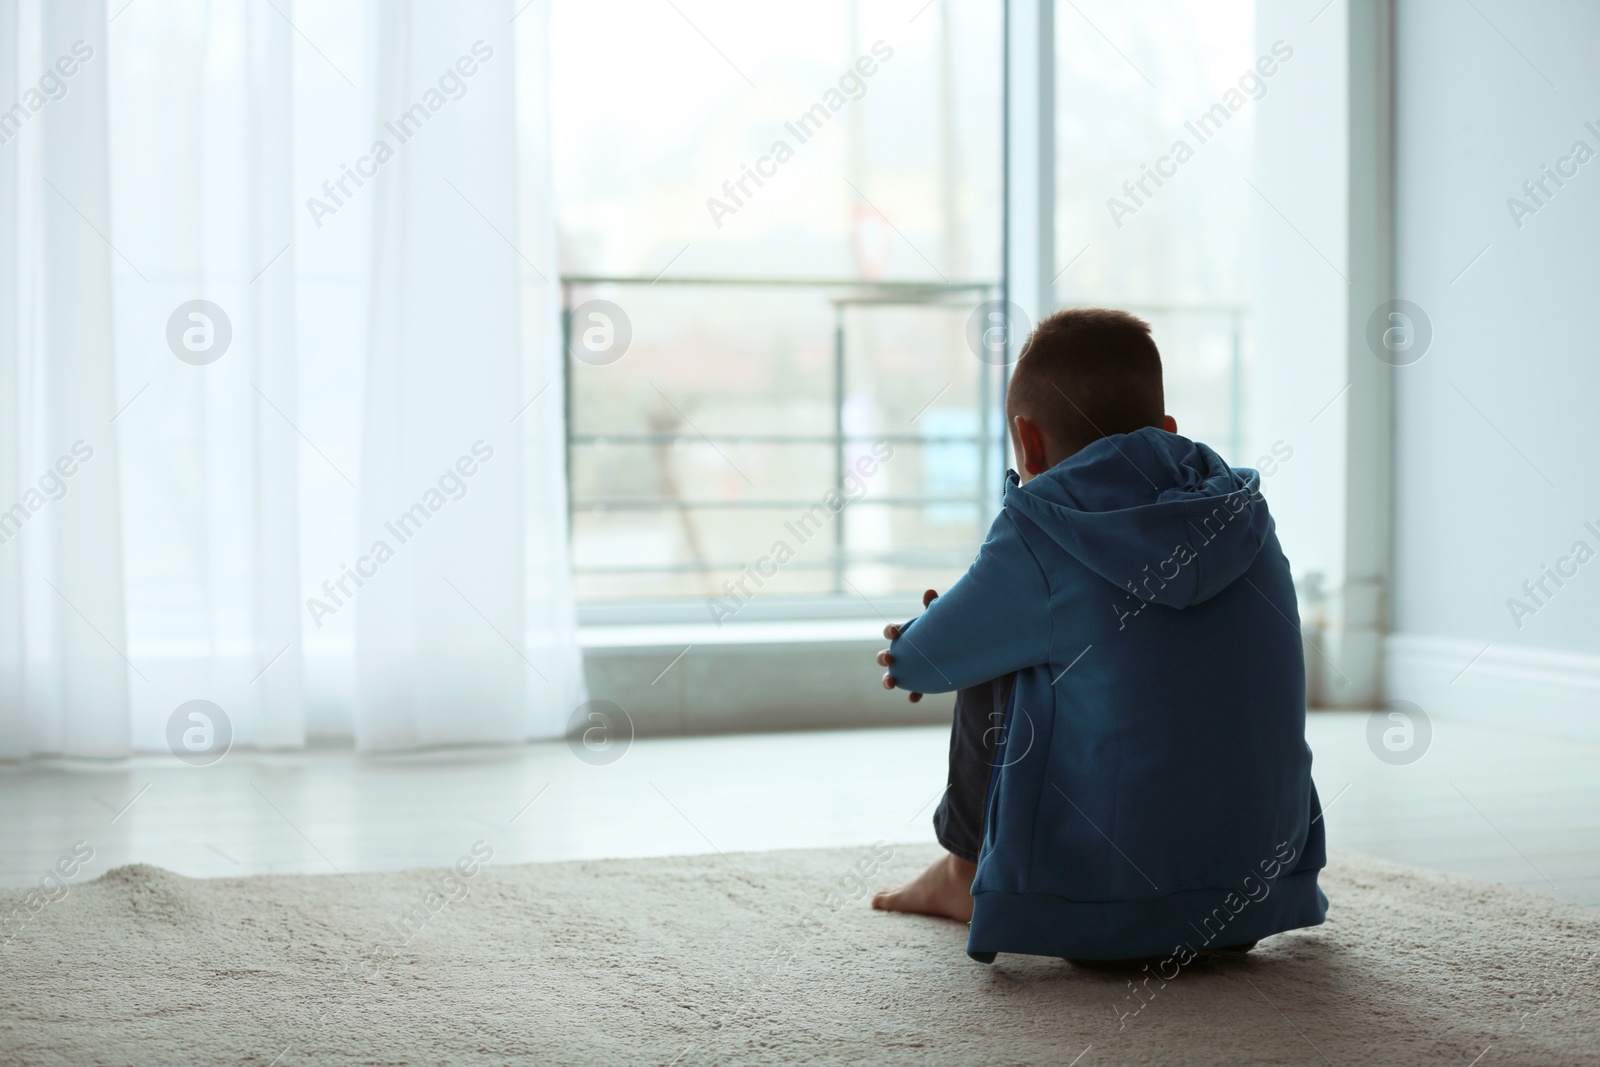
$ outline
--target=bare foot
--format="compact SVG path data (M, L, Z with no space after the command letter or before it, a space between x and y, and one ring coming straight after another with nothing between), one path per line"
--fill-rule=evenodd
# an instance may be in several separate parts
M906 885L878 892L873 898L872 906L877 909L945 917L964 923L970 923L973 911L973 902L970 889L976 870L975 865L947 852Z

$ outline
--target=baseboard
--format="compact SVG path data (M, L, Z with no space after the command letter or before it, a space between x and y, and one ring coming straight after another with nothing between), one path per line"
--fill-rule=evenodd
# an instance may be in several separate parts
M1394 633L1385 639L1385 672L1387 697L1412 701L1431 715L1443 715L1553 736L1600 742L1600 656L1500 645L1462 639Z

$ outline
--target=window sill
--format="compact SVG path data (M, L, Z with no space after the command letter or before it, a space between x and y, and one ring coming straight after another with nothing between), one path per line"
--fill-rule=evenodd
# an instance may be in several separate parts
M579 632L590 699L612 700L628 714L638 735L674 735L767 730L820 729L948 722L952 696L932 696L912 705L901 692L884 690L874 653L884 645L882 617L867 618L814 619L714 624L708 622L581 626Z
M734 617L726 617L718 628L704 597L641 598L618 600L579 601L576 614L580 627L619 627L697 624L724 631L757 623L836 622L851 620L875 620L881 632L885 615L892 620L910 619L921 612L920 598L914 594L873 594L870 600L861 595L763 596L744 601Z
M720 626L712 623L649 623L629 625L601 625L579 626L578 641L586 655L668 650L677 651L685 647L731 647L789 645L856 648L868 645L881 646L884 623L880 617L847 619L821 619L726 623Z

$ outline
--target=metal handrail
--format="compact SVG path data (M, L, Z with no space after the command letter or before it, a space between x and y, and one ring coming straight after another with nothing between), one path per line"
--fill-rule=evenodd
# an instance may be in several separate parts
M830 434L697 434L691 436L705 441L740 444L832 444L836 438ZM670 444L691 439L689 434L598 433L568 434L568 440L574 443L593 444L604 442L608 444ZM848 443L869 443L883 441L891 443L943 444L971 442L974 435L950 435L884 434L870 435L846 434L844 440Z
M695 499L679 497L624 497L592 497L586 499L586 506L616 510L646 510L672 508L745 510L773 510L784 508L804 510L822 505L816 498L736 499ZM938 496L911 494L895 496L864 496L853 499L851 503L901 507L952 505L967 505L975 502L971 496ZM999 499L998 494L989 494L996 504Z
M677 285L697 287L762 287L820 289L860 289L905 292L924 291L951 293L997 290L998 282L980 281L958 282L931 282L859 279L784 277L764 277L732 278L708 276L660 276L656 278L634 275L562 274L559 280L563 286L583 285L596 286L605 284L649 286L658 285Z
M691 574L721 571L738 572L749 560L720 562L686 562L667 564L610 564L603 566L574 565L574 572L589 574L628 574L651 573ZM972 553L969 548L936 551L926 550L911 552L860 553L852 557L850 562L858 564L931 566L936 565L961 566L971 561ZM794 560L785 565L786 569L815 571L833 568L833 560Z

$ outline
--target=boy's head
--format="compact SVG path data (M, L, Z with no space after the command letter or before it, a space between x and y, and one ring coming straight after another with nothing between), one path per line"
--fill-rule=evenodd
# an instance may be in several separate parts
M1024 345L1010 381L1007 398L1007 417L1021 482L1031 479L1099 438L1152 426L1176 433L1176 422L1165 413L1160 355L1147 323L1126 311L1102 308L1078 308L1059 311L1042 320Z

